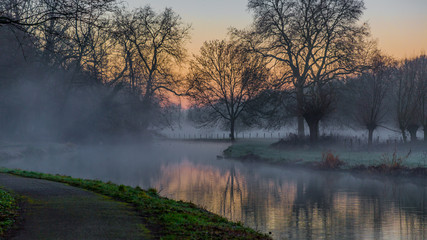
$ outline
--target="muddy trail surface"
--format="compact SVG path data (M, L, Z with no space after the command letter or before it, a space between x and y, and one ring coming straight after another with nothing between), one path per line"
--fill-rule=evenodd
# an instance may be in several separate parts
M43 180L20 177L7 174L0 174L0 185L14 193L21 196L23 200L22 223L20 223L19 229L13 234L11 239L104 239L149 239L150 237L144 234L141 226L142 222L140 218L130 205L112 200L110 198L85 190L60 183Z

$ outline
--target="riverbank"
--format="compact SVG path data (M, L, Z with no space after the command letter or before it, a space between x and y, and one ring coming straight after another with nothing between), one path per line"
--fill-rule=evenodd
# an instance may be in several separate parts
M95 192L132 205L142 219L144 227L149 234L155 238L170 239L181 239L185 238L194 239L270 239L269 237L244 226L240 223L233 223L224 218L200 208L193 204L180 201L175 201L159 196L155 189L144 190L127 186L93 180L76 179L68 176L53 175L40 173L17 170L2 169L1 172L29 178L42 179L63 183Z
M295 146L279 145L276 143L263 141L241 141L235 143L223 151L223 157L238 160L244 162L260 162L274 165L300 167L313 169L344 170L373 173L399 175L406 175L427 176L427 152L416 149L414 150L405 146L400 149L396 148L379 148L350 150L339 147L330 146L324 147Z

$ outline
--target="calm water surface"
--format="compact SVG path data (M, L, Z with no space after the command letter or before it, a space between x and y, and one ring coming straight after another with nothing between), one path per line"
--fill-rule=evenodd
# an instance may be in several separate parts
M344 173L316 172L303 170L287 169L260 164L251 164L219 159L215 158L229 145L225 143L158 142L150 144L127 146L99 146L88 148L77 148L65 154L45 154L36 159L30 158L1 162L2 166L52 173L58 173L79 177L97 179L146 188L155 187L164 196L179 200L190 201L234 221L240 221L246 225L265 233L270 233L276 239L427 239L427 182L425 178L417 180L409 179L373 178Z

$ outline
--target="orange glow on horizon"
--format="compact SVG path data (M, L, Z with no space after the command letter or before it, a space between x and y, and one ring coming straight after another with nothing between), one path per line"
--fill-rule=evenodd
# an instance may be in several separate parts
M398 60L407 58L411 58L421 54L427 52L427 14L424 13L427 9L427 0L364 0L366 9L360 22L366 22L370 25L372 38L378 40L378 46L384 53L393 57ZM235 0L231 1L223 0L211 1L189 0L182 1L166 0L158 0L154 1L146 0L126 0L131 8L144 6L148 4L152 6L157 12L167 7L171 7L175 12L181 16L183 22L192 26L190 34L190 39L186 46L190 56L199 54L200 48L205 41L226 38L230 28L244 29L251 25L252 21L252 14L247 7L248 0ZM190 102L182 98L172 97L172 102L177 103L182 102L181 105L185 108L190 107Z

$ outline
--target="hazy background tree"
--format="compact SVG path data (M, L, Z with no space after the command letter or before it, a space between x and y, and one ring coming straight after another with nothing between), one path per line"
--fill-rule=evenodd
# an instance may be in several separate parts
M75 0L71 1L33 0L24 1L14 0L2 0L0 7L0 26L2 47L1 66L1 101L0 105L2 128L5 137L12 136L19 138L24 136L47 139L82 141L96 141L108 136L118 136L126 134L138 135L146 130L150 119L159 124L170 124L170 118L161 118L149 113L147 106L158 106L158 112L166 116L175 111L165 100L166 95L161 90L177 91L176 79L174 65L185 57L184 43L188 36L189 27L182 23L179 16L170 9L158 14L149 7L138 9L132 12L121 10L115 1L97 1ZM112 10L124 18L113 19ZM135 80L132 86L130 78Z
M115 34L122 49L123 53L123 60L128 67L128 71L125 80L130 84L132 91L142 96L141 108L137 110L149 116L153 113L154 106L160 101L163 100L164 92L169 92L178 93L180 79L176 70L179 70L180 64L186 57L186 52L184 45L189 36L190 26L184 24L179 16L172 9L168 8L157 14L150 6L136 9L130 12L122 9L116 13L115 29ZM146 126L149 123L141 123Z
M99 0L95 1L91 0L0 0L0 26L9 25L25 30L29 27L36 27L42 24L55 20L63 19L64 20L73 20L71 19L83 20L89 23L90 19L88 13L91 13L95 10L105 11L110 10L117 4L117 0Z
M312 100L306 101L307 94L316 93L312 90L306 91L307 88L318 89L329 81L353 73L359 69L360 58L359 54L368 32L367 26L359 24L364 7L363 1L351 0L300 0L296 1L286 0L249 0L248 6L254 13L254 21L253 28L247 31L235 31L235 34L248 43L254 51L269 59L280 62L287 68L282 77L282 85L291 84L293 87L297 105L298 129L298 136L304 136L304 111L313 108L303 106L306 102L308 103L315 99L325 99L317 96L307 96ZM318 120L307 122L312 125L310 135L318 132ZM310 87L313 83L317 87Z
M427 141L427 55L423 54L418 58L419 64L418 78L419 80L419 89L421 105L421 122L423 127L424 135L424 141Z
M288 124L292 122L292 118L294 118L293 112L293 108L295 104L290 92L286 89L275 89L270 84L269 88L259 93L247 106L244 112L242 112L241 120L244 125L249 126L267 129L273 129L277 130ZM270 80L275 79L274 75L272 75L270 70Z
M267 87L268 81L268 70L266 66L266 62L249 51L242 45L237 42L222 40L217 40L204 43L200 50L200 55L195 56L195 60L191 63L190 74L188 81L189 90L188 94L193 99L195 104L201 107L207 107L213 110L209 120L225 119L228 123L231 141L235 139L235 125L236 121L252 100Z
M99 1L77 0L70 1L62 0L57 1L51 0L1 0L4 4L3 9L0 14L5 19L10 19L9 23L0 24L0 26L6 27L15 32L17 28L30 36L35 47L39 50L42 57L41 61L45 64L52 67L53 72L57 68L68 69L73 68L75 72L75 76L74 80L78 81L78 73L84 65L84 71L92 71L96 76L102 72L101 66L105 67L106 43L108 40L106 33L107 28L112 26L108 24L108 15L117 5L116 0L103 0ZM100 81L103 76L94 77Z
M407 59L402 62L396 77L395 89L394 91L396 102L396 117L398 126L402 134L403 139L406 143L407 139L406 131L408 131L412 141L416 141L417 139L416 133L422 124L423 117L423 103L425 94L422 77L423 66L422 68L423 57L420 57L412 59Z
M386 121L387 114L390 110L385 102L387 96L392 88L394 74L396 73L394 60L377 52L374 55L370 61L369 66L361 75L355 78L351 78L346 84L346 93L350 99L351 103L347 102L348 105L346 107L351 109L351 105L354 105L353 112L350 113L357 122L368 130L368 144L372 145L374 131Z

